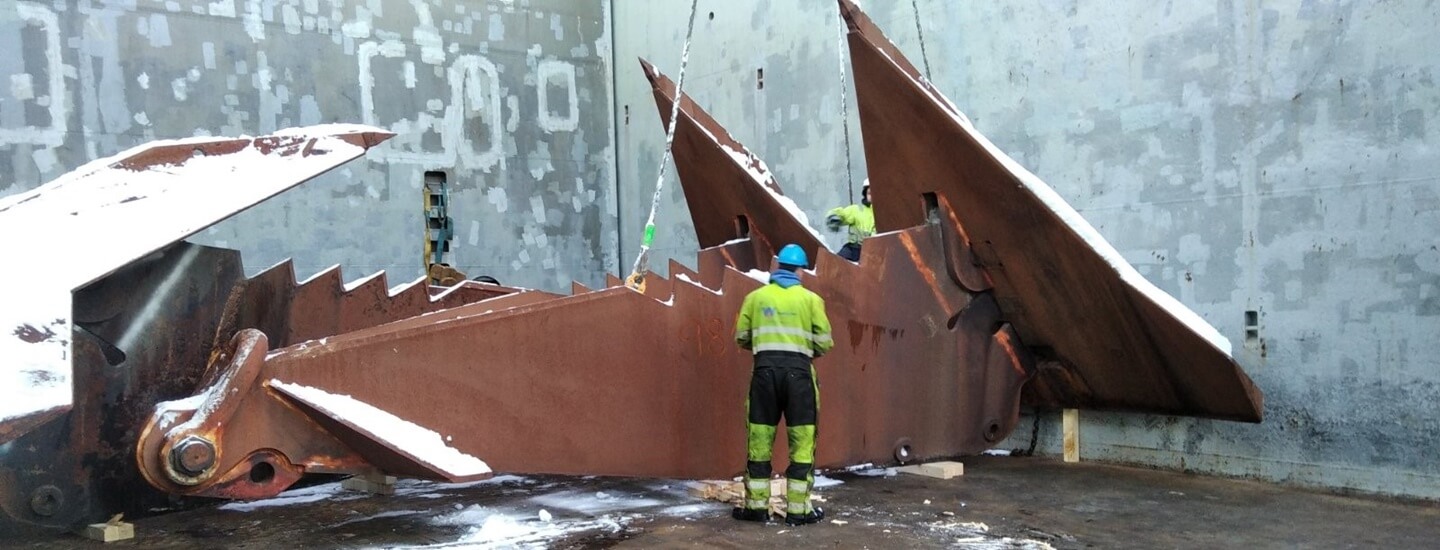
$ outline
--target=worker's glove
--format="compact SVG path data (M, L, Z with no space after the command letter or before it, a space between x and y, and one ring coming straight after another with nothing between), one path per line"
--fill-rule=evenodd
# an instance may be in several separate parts
M826 227L833 232L838 232L841 228L843 224L841 218L837 215L832 214L827 217L826 222Z

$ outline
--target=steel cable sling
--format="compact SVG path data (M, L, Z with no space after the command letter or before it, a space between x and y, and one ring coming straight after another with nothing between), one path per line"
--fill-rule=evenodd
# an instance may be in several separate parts
M649 256L655 233L655 218L661 199L666 168L670 160L675 131L677 124L688 55L693 35L695 19L698 7L698 0L692 0L691 8L678 76L676 82L669 123L667 128L665 146L658 172L657 180L650 210L643 234L641 248L630 274L624 281L627 287L644 292L644 280L649 271Z

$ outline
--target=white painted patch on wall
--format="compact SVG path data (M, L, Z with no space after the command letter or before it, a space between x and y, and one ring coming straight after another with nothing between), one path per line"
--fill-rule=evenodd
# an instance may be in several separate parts
M537 156L532 156L529 161L530 167L530 174L537 183L544 179L545 175L554 170L554 166L550 159L546 158L541 158ZM537 150L542 150L546 145L541 141L537 146Z
M343 23L341 29L344 36L354 39L365 39L370 37L372 32L372 15L365 7L356 6L356 19Z
M136 80L142 89L149 90L149 77L147 73L143 72L137 76Z
M492 187L487 190L487 198L488 202L495 206L497 212L502 213L506 212L508 208L508 199L505 190L499 187Z
M578 128L579 114L574 65L567 62L556 60L542 60L537 67L537 86L539 114L540 127L547 132L566 131L573 131ZM564 114L558 116L554 114L550 103L549 88L552 83L558 83L564 87L567 98L567 104Z
M542 197L538 195L531 197L530 201L533 215L539 224L546 224L546 214L544 202Z
M37 148L31 154L32 159L40 173L49 173L54 170L58 162L57 156L54 148Z
M407 60L403 63L402 68L403 76L406 89L414 89L417 83L417 79L415 65L412 61Z
M10 91L13 98L20 101L30 100L34 98L33 85L33 76L28 73L18 73L10 76Z
M447 128L459 134L456 140L462 167L475 168L488 172L497 165L504 166L502 115L498 71L494 63L485 57L477 55L466 55L457 58L450 70L451 102L446 114ZM481 118L488 128L489 148L479 152L464 127L472 118Z
M216 56L214 43L210 42L204 42L201 44L203 64L206 70L214 70L216 67Z
M149 126L150 122L148 116L145 112L141 111L133 115L133 120L138 124L142 126Z
M511 95L506 97L506 103L509 113L509 117L506 123L506 130L509 132L515 132L518 128L520 117L519 100L517 96Z
M271 90L273 79L273 73L268 64L268 59L264 51L256 52L257 57L255 74L252 77L252 86L263 92L267 92Z
M434 65L440 65L444 63L446 58L442 39L438 30L434 25L429 6L424 0L411 0L411 4L416 13L418 24L414 27L412 35L415 43L420 49L422 62Z
M321 122L322 116L318 104L313 95L305 95L300 98L300 117L302 125L313 125Z
M505 31L503 21L498 14L493 13L489 16L488 33L488 40L493 41L500 41L504 40Z
M254 42L258 43L265 40L266 36L264 22L262 18L262 9L261 0L246 0L243 24L247 34Z
M286 32L292 35L299 35L302 30L302 21L299 13L295 6L290 4L286 4L281 7L282 19Z
M469 233L468 242L471 246L478 246L479 242L481 226L478 220L472 220Z
M172 41L168 26L168 19L164 14L151 14L149 18L149 33L148 38L151 46L156 48L172 46Z
M216 0L209 3L207 10L208 14L212 16L223 17L229 17L233 18L237 16L235 0Z
M550 26L556 41L564 41L564 30L562 18L559 14L551 14Z
M1192 233L1183 236L1179 239L1177 253L1175 259L1188 266L1197 275L1205 275L1207 263L1211 255L1210 247L1203 242L1200 234Z
M35 96L33 85L33 76L26 72L23 83L11 76L11 95L21 101L33 99L37 105L46 108L50 117L50 125L43 127L33 125L13 128L0 128L0 145L22 143L54 147L63 144L68 125L67 102L62 99L67 97L64 77L65 71L60 40L60 30L56 13L46 6L33 2L17 2L14 7L20 19L42 27L45 39L44 52L48 81L48 95ZM18 99L22 95L29 95L24 99ZM52 97L61 99L51 101Z

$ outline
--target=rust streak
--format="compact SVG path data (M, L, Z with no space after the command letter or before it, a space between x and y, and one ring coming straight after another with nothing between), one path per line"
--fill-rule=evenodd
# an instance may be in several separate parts
M942 311L947 310L948 301L940 287L938 279L932 269L927 269L928 265L925 258L913 241L912 235L908 233L900 233L900 242L904 247L917 270L924 278Z
M1023 367L1023 362L1015 347L1017 342L1013 342L1008 332L1004 331L997 331L994 336L998 344L1010 359L1009 366L1022 376L1029 376Z

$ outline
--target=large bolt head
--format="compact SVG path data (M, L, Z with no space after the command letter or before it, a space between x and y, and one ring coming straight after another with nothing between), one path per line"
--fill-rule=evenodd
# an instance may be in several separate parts
M30 503L32 511L38 515L47 517L55 515L64 505L64 494L59 488L53 485L44 485L39 487L32 492Z
M170 455L172 467L178 472L187 476L200 476L214 466L216 462L216 450L213 443L202 437L189 435L173 446Z

